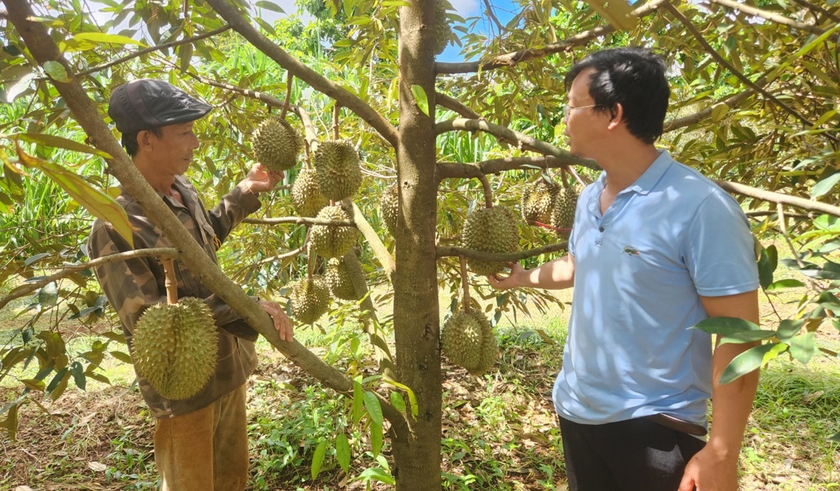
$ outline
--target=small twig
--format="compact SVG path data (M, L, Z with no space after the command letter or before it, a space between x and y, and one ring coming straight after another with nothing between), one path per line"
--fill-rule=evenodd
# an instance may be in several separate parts
M461 280L463 292L463 300L464 310L467 314L471 312L471 303L467 273L466 259L464 256L460 256L459 259Z
M483 0L485 5L488 16L496 25L499 30L500 36L502 32L506 31L506 29L501 23L495 15L493 11L493 8L489 0Z
M786 221L783 207L783 203L777 203L776 207L778 215L778 221L782 234L794 257L800 269L805 269L806 266L799 256L798 252L795 248L788 234L786 225Z
M814 211L840 217L840 207L824 203L764 190L748 186L743 184L720 180L713 181L726 191L763 200L764 201L783 204L811 211Z
M162 262L165 276L165 288L167 296L167 303L171 305L178 303L177 280L174 268L174 261L170 258L164 258L160 261Z
M333 136L334 140L339 140L340 134L340 127L339 123L341 106L336 102L333 108L332 120L332 124Z
M805 0L793 0L798 4L810 10L818 12L835 22L840 23L840 16L836 15L824 8L818 5L809 2Z
M154 46L137 51L108 63L82 71L76 74L76 77L82 77L102 70L118 64L123 63L137 57L153 52L173 47L211 37L226 31L232 27L229 23L221 27L203 34L187 38L181 40Z
M291 72L287 72L286 93L285 98L281 112L280 119L285 119L285 117L290 105L291 95L294 77Z
M493 205L493 197L492 188L485 174L480 174L477 178L479 179L482 185L486 208L491 208Z
M486 261L503 262L512 262L527 258L549 253L562 251L567 249L568 242L560 242L533 249L525 250L513 253L494 253L478 251L460 247L436 245L436 255L438 258L442 257L459 256Z
M716 3L732 9L740 11L748 15L757 16L772 22L785 25L819 35L823 34L825 31L820 29L813 25L798 22L781 15L754 7L729 0L708 0L712 3Z
M246 218L242 220L242 223L258 224L263 225L289 224L308 225L324 225L347 226L355 226L355 223L351 220L335 220L321 219L309 217L280 217L276 218Z

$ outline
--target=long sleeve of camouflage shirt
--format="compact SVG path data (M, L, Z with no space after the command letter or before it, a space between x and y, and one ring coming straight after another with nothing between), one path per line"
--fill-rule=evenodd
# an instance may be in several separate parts
M186 400L170 400L163 397L141 376L137 376L141 393L155 417L160 418L185 414L206 406L243 384L256 366L256 355L253 342L258 335L229 307L207 288L181 262L175 261L175 270L178 286L178 298L195 297L203 299L212 311L219 333L218 361L214 375L198 394ZM93 269L109 302L119 315L127 342L130 348L135 324L145 309L154 304L166 302L165 277L161 263L154 256L107 263ZM182 197L183 204L169 196L161 195L164 201L190 233L212 259L217 262L215 251L240 221L261 206L259 201L252 193L244 193L238 187L224 197L214 209L208 212L202 204L194 187L182 176L177 176L174 185ZM136 201L123 190L117 200L125 209L133 228L134 249L169 247L173 246L159 228L149 219ZM88 243L88 253L91 259L133 250L108 222L95 220Z

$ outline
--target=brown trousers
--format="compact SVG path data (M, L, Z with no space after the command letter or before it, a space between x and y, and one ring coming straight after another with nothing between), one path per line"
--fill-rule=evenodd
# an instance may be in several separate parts
M154 438L155 462L162 479L162 491L243 491L248 479L248 446L245 409L246 385L244 384L207 407L184 415L157 420Z

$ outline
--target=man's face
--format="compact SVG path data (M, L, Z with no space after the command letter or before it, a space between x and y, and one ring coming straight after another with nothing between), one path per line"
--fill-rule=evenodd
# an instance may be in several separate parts
M194 150L200 145L193 131L194 122L187 122L161 127L159 137L150 132L148 133L149 143L147 149L151 152L149 156L152 162L163 172L177 175L185 173L191 163Z
M565 133L569 141L569 149L572 154L586 158L597 158L593 151L603 144L603 139L609 136L606 132L610 118L609 113L595 111L593 106L595 102L589 92L590 77L595 70L589 69L578 74L571 85L568 95L568 108L564 116L566 125Z

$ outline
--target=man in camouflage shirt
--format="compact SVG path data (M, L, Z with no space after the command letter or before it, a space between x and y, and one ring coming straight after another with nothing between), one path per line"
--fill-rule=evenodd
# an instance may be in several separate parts
M219 333L218 359L215 372L207 384L193 397L183 400L171 400L161 396L141 375L137 377L141 393L156 420L154 443L156 464L161 475L163 490L232 491L244 489L248 478L248 459L245 405L245 382L257 364L254 342L258 334L177 260L175 266L179 297L201 297L211 310ZM267 171L259 164L255 165L243 180L209 213L203 206L196 190L184 176L199 143L192 129L195 121L213 108L167 83L154 80L138 80L118 87L111 95L109 113L122 135L122 142L140 172L211 258L217 262L215 251L239 222L261 206L256 194L274 189L282 174ZM120 317L127 342L130 347L136 322L147 307L166 301L164 269L156 258L137 258L103 264L94 270L106 296ZM135 199L123 190L117 200L125 209L133 227L134 249L173 247L160 228L147 217ZM95 220L87 248L91 259L132 250L131 246L118 234L109 222ZM272 317L282 340L291 341L293 336L291 323L277 303L261 301L260 306Z

